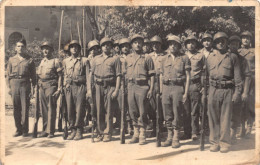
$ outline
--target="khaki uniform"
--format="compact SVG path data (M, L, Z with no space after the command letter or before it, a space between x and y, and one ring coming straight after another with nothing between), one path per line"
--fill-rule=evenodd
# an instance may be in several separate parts
M14 55L16 56L10 58L8 63L7 70L7 74L8 78L9 86L11 90L11 94L12 98L14 113L13 113L15 121L16 131L22 133L28 133L29 129L28 127L29 125L28 117L30 101L29 95L31 91L31 86L30 79L33 85L33 87L36 83L36 71L35 64L32 59L28 55L24 58L17 55Z
M55 132L56 111L57 103L57 98L53 96L52 95L57 91L59 74L61 71L61 65L58 59L50 59L44 58L41 62L38 68L37 72L39 79L39 92L40 108L42 113L43 123L43 132L45 132L49 134L51 133L51 134Z

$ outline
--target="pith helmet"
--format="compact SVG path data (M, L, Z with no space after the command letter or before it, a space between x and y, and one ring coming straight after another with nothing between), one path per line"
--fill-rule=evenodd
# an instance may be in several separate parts
M253 37L252 33L248 32L250 31L246 31L242 33L241 32L241 36L250 36L252 38Z
M211 38L213 41L213 39L212 35L208 33L204 33L201 40L202 41L207 38Z
M157 36L152 37L150 41L151 42L157 42L162 43L162 40L159 36L155 35Z
M132 36L131 39L131 43L135 40L139 38L140 39L144 40L144 37L142 35L136 34Z
M195 36L191 35L192 36L189 36L185 39L184 44L185 46L187 42L191 40L196 40L194 41L198 42L198 40Z
M172 41L174 41L180 44L181 46L181 40L178 36L174 35L169 35L167 38L167 42Z
M72 40L69 44L69 48L73 45L77 45L80 49L81 47L78 41L76 40Z
M217 32L214 36L214 40L213 38L214 41L220 38L224 38L228 39L228 37L226 33L222 32Z
M46 41L42 43L41 48L42 50L43 48L44 47L48 47L52 49L53 52L54 49L52 43L48 41Z
M119 40L119 45L121 45L126 43L130 44L131 42L132 41L128 38L123 38Z
M95 46L99 46L99 42L97 40L93 40L89 42L88 45L88 50L89 50Z
M236 40L240 42L241 42L241 40L239 36L235 35L234 35L229 38L229 42Z
M105 37L101 39L100 44L102 47L104 43L111 42L109 43L113 44L113 42L110 38L106 37Z

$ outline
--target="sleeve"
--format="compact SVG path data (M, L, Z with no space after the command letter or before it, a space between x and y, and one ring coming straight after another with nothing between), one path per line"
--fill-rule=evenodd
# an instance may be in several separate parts
M114 64L115 69L115 73L116 77L119 76L121 76L122 72L121 67L121 62L119 57L116 57Z
M150 76L154 76L155 74L155 70L154 63L151 57L149 56L147 56L146 59L145 63L147 71L148 71L148 75Z
M57 73L61 73L62 71L62 65L59 59L54 59L54 63Z
M91 74L94 74L96 66L96 60L95 56L92 60L92 61L91 65L92 63L90 70Z
M166 58L162 58L160 65L160 74L163 74L164 72L164 67L163 66Z
M36 84L36 68L35 64L33 60L31 60L30 67L30 72L29 70L30 74L29 72L31 80L32 81L32 85L35 86Z
M7 65L7 79L9 87L10 88L11 88L10 85L10 75L12 71L12 66L11 65L10 58Z
M235 54L231 54L232 56L234 68L234 80L236 88L235 89L235 93L238 93L236 92L241 93L242 91L242 81L241 74L240 63L238 58Z
M190 71L191 69L191 64L190 60L187 55L184 55L183 57L184 61L183 59L184 65L184 69Z
M86 76L88 76L90 74L91 70L90 66L90 62L87 58L85 63L86 69Z
M251 73L249 67L248 61L247 60L243 58L239 58L241 62L242 68L242 76L245 77L251 77L252 74Z

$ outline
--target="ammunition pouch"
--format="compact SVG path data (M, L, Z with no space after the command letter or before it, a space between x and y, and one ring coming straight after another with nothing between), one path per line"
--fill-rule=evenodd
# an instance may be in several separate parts
M148 86L148 80L145 78L128 78L128 83L131 83L142 86Z
M211 83L209 84L217 89L225 89L234 88L234 81L232 80L226 80L228 81L220 80L216 80L210 79L209 83Z

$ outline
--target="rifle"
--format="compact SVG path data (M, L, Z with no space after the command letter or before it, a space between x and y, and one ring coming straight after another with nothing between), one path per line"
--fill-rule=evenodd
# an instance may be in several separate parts
M201 133L200 140L200 150L202 151L204 150L205 136L205 129L204 131L205 123L205 118L207 110L207 65L205 64L204 76L206 76L203 79L203 84L204 88L203 93L203 106L201 114L202 114L201 127L201 128L200 135Z
M121 89L122 87L121 93L122 91L122 100L121 104L122 104L121 116L121 120L120 133L120 142L121 144L125 144L125 125L126 121L125 108L125 78L123 75L121 82L122 80L121 86L122 84Z
M92 131L91 129L92 133L91 135L92 141L93 144L94 142L94 136L95 132L94 132L96 127L96 123L95 110L93 99L94 98L89 98L89 102L91 110L92 122L92 129L91 127Z
M38 81L38 77L36 74L36 78L35 93L35 100L34 115L34 119L33 134L33 138L37 138L38 127L39 113L40 109L39 100L39 88Z
M63 139L66 140L68 136L68 126L67 128L68 117L66 103L64 102L65 100L65 96L63 90L63 88L60 95L60 110L62 114L62 118L64 123L63 135Z
M161 146L161 138L160 134L161 132L160 126L161 128L160 123L160 111L161 113L160 104L160 78L159 73L157 76L156 74L157 83L157 87L158 89L156 95L156 146L159 147Z

